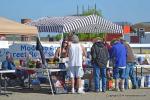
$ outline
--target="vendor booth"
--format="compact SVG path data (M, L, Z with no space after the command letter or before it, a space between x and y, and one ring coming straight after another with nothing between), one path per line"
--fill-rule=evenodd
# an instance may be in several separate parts
M90 15L88 16L73 16L57 17L43 17L41 18L28 23L29 25L36 26L39 32L53 32L62 33L62 40L63 38L63 33L77 32L82 33L99 33L104 32L102 33L107 33L122 34L123 32L123 31L122 27L107 20L99 16L95 15ZM52 74L50 73L56 71L54 72L62 71L62 70L49 69L50 76ZM53 95L53 91L52 89L52 93ZM51 70L55 70L53 71Z
M30 35L34 36L37 35L38 32L36 27L22 24L19 23L2 17L0 17L0 34L5 35ZM11 73L15 73L15 70L1 70L0 68L0 80L2 75L2 74ZM6 91L6 78L5 80L5 84L4 93L2 93L1 87L1 83L0 84L0 94L8 95L7 94L5 91ZM8 44L8 41L2 41L2 43L7 42ZM1 54L4 52L0 51ZM2 45L1 47L3 48ZM5 49L5 46L4 47ZM1 82L1 80L0 81Z

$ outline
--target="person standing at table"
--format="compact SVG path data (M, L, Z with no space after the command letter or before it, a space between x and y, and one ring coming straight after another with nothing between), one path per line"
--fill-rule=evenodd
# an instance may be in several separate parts
M115 91L120 91L118 90L123 91L124 91L124 86L125 74L126 64L126 60L127 52L125 46L121 43L119 39L116 39L111 41L112 46L111 51L110 58L113 59L114 66L113 67L113 77L115 80ZM119 86L119 78L120 80L120 89Z
M75 88L74 84L75 82L75 78L77 78L77 81L78 93L84 93L83 88L80 87L82 87L81 84L81 77L83 77L84 72L82 66L82 58L83 56L87 57L86 56L85 48L79 43L79 39L77 35L73 35L72 38L71 44L69 46L69 55L68 53L69 57L69 65L70 73L71 81L72 89L72 93L75 93Z
M94 69L93 68L94 72L93 70L94 76L95 92L99 92L100 90L100 75L102 79L102 92L105 92L106 90L106 66L109 59L109 53L102 40L102 38L98 37L92 41L94 42L91 49L91 57L92 57L91 61Z
M64 69L66 68L66 64L64 63L66 63L68 59L67 60L68 56L68 41L64 40L63 41L61 47L62 48L58 47L55 53L55 55L54 59L58 60L62 60L58 62L60 62L59 67L59 68Z
M58 47L55 53L54 61L55 60L59 62L59 68L62 69L66 69L68 66L68 41L67 40L63 40L62 43L61 47ZM66 72L59 72L60 77L61 76L63 77L61 77L64 82L65 82L65 80Z
M125 40L122 39L120 40L122 44L123 43L125 45L127 52L127 65L125 71L125 75L126 75L125 79L125 83L124 86L125 84L125 89L128 89L128 78L130 77L132 83L132 87L133 89L137 89L138 87L136 79L136 76L134 71L135 63L135 58L131 47L130 46Z

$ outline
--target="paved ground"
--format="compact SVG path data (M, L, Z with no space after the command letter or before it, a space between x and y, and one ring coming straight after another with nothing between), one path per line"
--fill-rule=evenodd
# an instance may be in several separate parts
M12 92L12 94L8 96L3 96L5 95L0 96L0 100L150 100L150 88L141 89L133 90L134 89L127 90L123 92L108 91L105 93L101 93L87 92L84 94L59 94L52 96L54 95L48 94L48 89L41 88L43 89L39 91L35 91L27 89L23 90L9 89L9 92Z

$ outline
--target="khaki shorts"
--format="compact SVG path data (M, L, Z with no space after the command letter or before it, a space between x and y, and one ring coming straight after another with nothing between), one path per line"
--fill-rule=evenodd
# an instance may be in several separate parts
M83 68L80 66L72 66L70 67L69 68L69 73L71 78L79 78L83 77L84 73Z

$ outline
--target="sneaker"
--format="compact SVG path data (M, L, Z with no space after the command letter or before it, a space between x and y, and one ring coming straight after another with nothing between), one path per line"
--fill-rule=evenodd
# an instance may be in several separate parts
M95 92L98 93L99 93L99 89L96 89Z
M133 86L132 89L137 89L137 86Z
M114 88L113 91L117 91L118 93L119 89L120 88Z
M101 91L104 93L107 91L105 89Z
M124 90L124 88L121 88L120 91L123 92Z
M73 95L75 93L75 89L72 89L71 93L72 92Z
M83 90L79 89L78 92L80 94L84 94L85 92Z
M126 87L123 89L127 90L130 88Z

